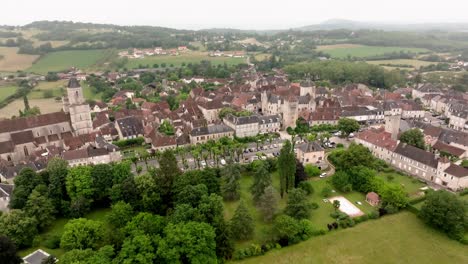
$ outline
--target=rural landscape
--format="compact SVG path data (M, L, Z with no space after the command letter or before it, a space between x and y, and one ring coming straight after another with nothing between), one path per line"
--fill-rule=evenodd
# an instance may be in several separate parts
M40 13L0 17L0 264L24 264L269 263L468 263L468 21L452 23L458 11L436 23L428 18L434 11L411 13L411 21L369 22L333 18L342 11L330 15L329 4L319 3L322 22L297 22L298 15L313 7L307 3L294 3L301 8L273 7L270 14L247 15L241 20L233 7L219 18L212 8L227 5L213 2L208 9L184 3L174 19L175 10L164 12L160 18L144 18L148 12L169 5L136 0L135 5L145 7L139 16L124 19L130 7L106 6L105 1L63 20L64 6L52 11L31 3ZM375 7L358 5L349 10L376 12ZM281 16L292 21L276 27ZM250 8L263 8L260 3L249 3ZM405 3L408 9L417 9L413 3ZM425 3L436 10L446 8Z

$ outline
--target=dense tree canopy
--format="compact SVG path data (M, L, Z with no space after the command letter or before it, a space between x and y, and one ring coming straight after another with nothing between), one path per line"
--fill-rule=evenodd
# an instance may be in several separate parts
M60 245L63 248L67 250L78 249L83 249L90 248L94 249L97 247L103 236L103 230L102 223L97 221L80 218L71 220L65 225L63 234L61 238Z
M439 191L434 191L429 193L420 211L420 217L428 224L446 233L451 237L457 239L461 239L465 234L468 228L468 220L466 212L467 208L465 203L455 195L444 190Z
M400 135L400 141L416 147L421 149L425 149L425 145L424 136L420 129L416 128L412 129L411 129L404 132Z

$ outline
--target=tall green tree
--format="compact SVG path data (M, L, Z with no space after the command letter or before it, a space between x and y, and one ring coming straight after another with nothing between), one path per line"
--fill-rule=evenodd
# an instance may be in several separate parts
M7 264L19 264L23 263L23 260L18 256L16 247L13 241L7 237L2 235L1 237L0 235L0 263Z
M37 228L37 223L36 219L27 216L25 212L20 210L14 209L7 213L0 216L0 235L7 236L16 244L18 248L22 248L26 247L31 246L33 239L36 235L38 233Z
M421 149L425 149L425 145L424 136L420 129L416 128L412 129L411 129L404 132L400 135L400 141Z
M109 195L110 190L113 184L112 178L112 166L109 164L100 164L93 166L91 172L91 176L93 180L93 186L95 190L95 195L94 199L98 201L103 200L107 200Z
M170 224L165 228L165 237L160 242L157 254L163 259L165 263L204 263L208 264L213 263L217 263L216 251L215 232L213 228L207 223L189 222L188 223Z
M255 163L253 185L252 183L251 190L254 202L257 203L260 199L260 198L264 193L266 188L272 184L272 181L270 173L268 171L265 166L265 162L259 161Z
M266 188L265 188L264 192L260 198L258 205L259 209L262 213L264 220L264 221L269 222L272 220L278 209L278 198L279 200L278 194L274 187L271 185Z
M180 175L181 173L177 163L177 160L174 154L171 150L166 150L161 156L158 160L160 167L156 173L156 183L160 186L161 192L162 204L166 207L171 207L173 202L172 191L172 186L176 177Z
M429 193L420 211L419 215L424 222L446 233L450 237L456 239L462 239L468 230L468 226L467 207L466 203L455 195L444 190L439 191L434 191Z
M138 264L155 263L156 255L156 248L154 245L154 239L148 235L139 235L132 237L128 238L123 242L122 248L114 262L116 263L129 264Z
M134 213L133 209L131 205L122 201L120 201L111 206L111 212L108 214L107 219L108 222L115 227L120 228L125 226L132 218Z
M286 140L280 152L277 165L280 177L280 194L283 198L284 193L289 191L290 189L294 188L294 183L296 166L294 150L289 140Z
M91 175L91 166L78 166L70 169L68 172L66 179L66 186L67 192L71 199L76 199L82 197L89 199L93 197L94 193L94 186L93 179Z
M37 185L41 183L41 179L35 171L30 168L23 168L14 181L15 187L13 190L13 194L9 206L14 209L21 209L25 206L29 196L33 190Z
M351 133L358 131L360 127L359 123L356 120L348 118L340 118L338 122L338 129L344 133L347 136Z
M307 195L305 191L301 189L293 189L289 192L288 197L288 199L287 204L285 209L285 213L290 216L297 219L305 219L309 217L312 209L312 205L308 198L307 200Z
M62 212L62 205L64 200L69 200L68 195L66 191L66 177L68 173L68 164L65 160L58 158L53 158L48 162L47 169L49 177L48 194L49 198L53 200L52 201L57 212Z
M241 200L237 208L233 217L230 221L229 226L234 239L241 240L245 240L249 239L253 236L254 228L254 224L253 219L244 202Z
M240 196L240 185L239 181L241 177L241 174L239 166L235 164L230 164L222 168L220 173L221 175L221 192L224 200L228 201L232 201L239 200Z
M79 249L83 249L90 248L95 249L101 241L104 233L103 227L101 222L87 219L83 218L79 218L71 220L65 225L63 234L62 235L60 243L60 247L66 250Z
M42 230L51 224L55 218L54 213L55 215L55 209L51 199L47 198L46 195L41 193L38 189L41 185L32 191L24 208L25 213L29 217L35 218L38 224L38 228ZM47 188L43 185L41 186L45 189Z

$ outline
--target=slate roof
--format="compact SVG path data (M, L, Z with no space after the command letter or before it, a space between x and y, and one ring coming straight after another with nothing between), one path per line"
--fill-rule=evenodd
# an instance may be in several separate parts
M27 131L18 132L16 133L12 133L11 136L12 142L16 145L24 144L27 143L34 142L34 138L33 134L31 130L27 130Z
M219 125L213 125L206 127L201 127L195 128L191 131L191 135L194 136L198 136L215 134L231 132L233 132L235 131L231 128L223 124Z
M447 173L454 176L459 178L466 177L468 176L468 169L467 169L463 167L452 163L445 171Z
M450 145L440 141L438 141L431 147L434 149L441 151L446 152L452 155L459 157L463 155L466 151L463 149L458 148L454 146Z
M394 152L403 156L421 163L431 167L433 168L437 168L438 161L434 154L426 151L407 144L405 143L399 143Z
M325 150L320 146L320 144L315 141L311 142L307 142L297 146L297 148L303 150L301 151L305 153L321 151Z
M37 127L45 126L65 122L70 122L69 115L63 112L57 112L29 117L12 119L8 119L0 121L0 133L19 131L21 131Z
M141 135L144 133L144 129L142 124L141 121L136 118L132 116L129 116L129 117L118 119L117 122L123 136L123 137L136 136Z
M0 183L0 198L6 198L11 196L12 194L14 185L12 184L8 184Z
M68 81L68 86L66 87L71 88L77 88L81 87L79 81L75 78L70 78L69 83Z
M0 154L10 153L14 151L14 145L12 141L6 141L4 142L0 142Z
M241 125L258 123L259 121L259 117L256 115L248 116L244 116L238 117L231 114L228 115L224 118L236 125Z

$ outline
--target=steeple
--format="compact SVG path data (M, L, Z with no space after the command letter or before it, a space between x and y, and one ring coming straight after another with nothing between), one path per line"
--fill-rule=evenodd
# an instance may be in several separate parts
M79 82L76 78L71 78L68 83L67 90L67 96L64 100L64 110L69 112L72 126L76 135L82 134L86 134L92 132L92 123L90 105L86 104L82 88Z

